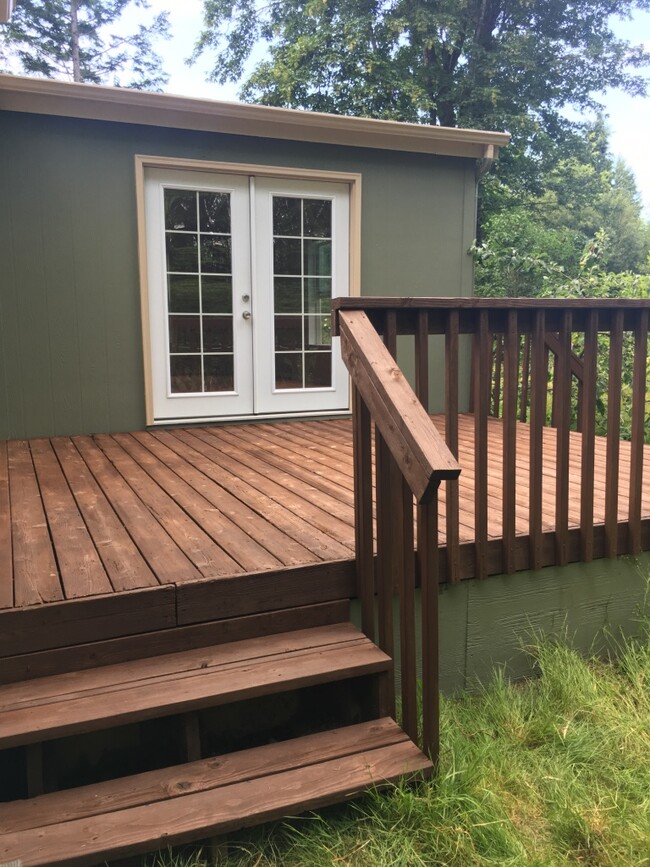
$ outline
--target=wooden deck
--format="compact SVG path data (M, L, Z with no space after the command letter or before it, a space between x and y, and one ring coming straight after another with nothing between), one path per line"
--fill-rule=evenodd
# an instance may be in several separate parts
M301 605L354 595L354 530L351 421L337 420L228 426L0 442L0 624L5 623L5 640L19 635L21 621L6 616L52 607L59 612L62 603L85 600L97 606L85 609L86 629L111 632L105 619L126 617L136 599L149 629L280 608L295 597ZM473 575L474 433L473 416L459 416L461 576ZM491 572L500 572L500 541L502 526L502 422L489 419L489 526ZM517 425L517 503L518 569L527 567L528 503L525 494L528 475L529 428ZM555 429L544 428L543 528L552 548L555 508ZM570 527L579 526L581 434L570 433ZM605 438L596 438L594 526L602 527L605 516ZM629 443L621 443L619 523L625 525L630 466ZM650 488L645 486L642 510L644 547L650 547ZM51 621L39 619L40 625L65 629L66 617L52 614ZM439 544L444 547L445 491L442 485ZM206 591L209 578L221 581L218 599ZM650 478L650 447L644 447L644 478ZM435 421L442 432L445 418L436 416ZM99 605L112 599L112 608ZM149 600L143 609L142 594Z

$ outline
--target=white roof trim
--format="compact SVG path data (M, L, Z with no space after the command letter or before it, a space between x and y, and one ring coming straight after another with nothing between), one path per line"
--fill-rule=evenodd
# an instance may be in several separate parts
M499 147L509 144L510 136L506 133L432 126L327 114L232 102L218 101L134 90L6 75L0 75L0 110L6 110L224 133L456 156L478 159L496 157Z

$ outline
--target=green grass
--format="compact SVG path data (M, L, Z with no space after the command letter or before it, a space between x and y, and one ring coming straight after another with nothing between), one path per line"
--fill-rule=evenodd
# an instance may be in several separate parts
M231 842L228 867L394 867L494 865L608 865L638 867L650 864L650 640L625 642L615 660L585 659L564 643L544 640L531 649L541 676L513 685L500 672L478 693L444 700L442 711L442 751L439 777L434 781L372 794L350 805L260 829ZM199 853L194 856L163 856L148 861L149 867L201 867L208 862Z

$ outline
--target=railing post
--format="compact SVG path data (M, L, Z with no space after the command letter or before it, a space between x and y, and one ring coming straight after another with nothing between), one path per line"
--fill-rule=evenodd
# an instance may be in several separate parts
M594 308L588 311L585 329L583 363L583 388L581 412L581 490L580 517L581 560L587 564L593 560L594 534L593 518L594 512L595 427L596 386L598 342L598 314Z
M545 310L535 310L534 316L533 332L531 336L530 418L529 475L528 489L529 511L530 567L533 571L542 567L542 495L543 473L543 430L546 414L548 358L545 340Z
M605 506L605 526L606 556L611 558L618 555L618 504L619 482L620 427L623 327L623 311L619 309L614 314L610 330L607 418L606 481Z
M459 310L451 310L448 315L445 334L445 437L447 446L454 457L458 459L459 435L458 365L459 351ZM446 483L445 498L447 573L449 582L453 584L460 582L459 504L459 480L450 480Z
M475 549L475 575L480 579L487 577L487 547L488 535L487 490L488 444L489 366L488 310L481 309L478 314L478 326L475 333L473 358L474 364L474 424L475 430L474 451L475 495L474 499Z
M562 314L559 338L559 352L555 360L553 405L556 410L556 491L555 514L555 533L556 565L566 565L568 561L568 543L569 471L571 372L570 363L571 353L572 313L566 309Z
M504 573L511 574L515 571L515 545L516 527L515 523L516 513L515 507L516 485L516 435L517 413L517 381L519 350L519 341L517 311L512 309L508 313L506 331L504 338L504 366L503 405L502 421L503 427L502 456L502 568Z
M357 585L357 593L361 606L362 630L371 640L375 640L375 591L373 545L372 482L371 420L369 411L357 389L353 384L352 390L353 440L355 535L355 550Z
M423 711L422 738L423 748L429 755L436 766L438 762L439 756L439 647L438 607L439 585L438 510L437 495L428 502L419 504L418 509L417 536L417 558L421 592L422 620L422 703Z

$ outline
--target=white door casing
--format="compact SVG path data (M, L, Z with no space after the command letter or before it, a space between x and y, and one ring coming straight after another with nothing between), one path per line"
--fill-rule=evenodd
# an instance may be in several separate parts
M349 185L167 168L145 168L144 201L153 423L251 416L297 415L346 410L349 406L348 377L339 353L338 338L330 339L329 298L349 294Z

